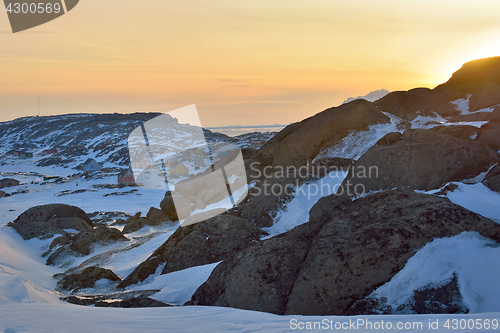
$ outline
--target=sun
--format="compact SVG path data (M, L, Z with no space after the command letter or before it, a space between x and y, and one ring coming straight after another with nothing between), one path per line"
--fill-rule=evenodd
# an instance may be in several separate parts
M480 37L476 37L474 40L462 45L458 45L454 48L450 49L442 60L440 66L440 74L449 76L444 80L446 81L455 72L461 68L463 64L473 60L491 57L500 56L500 43L498 43L498 36L500 36L500 31L486 34Z

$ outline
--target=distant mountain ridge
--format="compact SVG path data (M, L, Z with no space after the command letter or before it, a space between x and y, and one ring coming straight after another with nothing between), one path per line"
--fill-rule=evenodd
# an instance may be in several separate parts
M0 138L2 142L0 149L0 159L4 164L9 162L13 155L24 152L36 158L34 162L39 166L51 166L76 167L88 158L93 158L103 164L109 163L108 167L119 166L128 166L130 161L128 149L128 135L137 127L143 123L160 115L162 113L144 113L122 114L115 113L111 114L71 114L40 117L26 117L0 123ZM222 141L240 144L244 146L249 139L266 139L269 134L252 133L234 137L204 129L205 136L208 141ZM42 154L47 156L40 158Z
M362 99L364 99L370 102L373 102L385 96L391 92L385 89L378 89L380 90L373 91L364 96L352 97L347 98L342 104L345 104L355 100Z

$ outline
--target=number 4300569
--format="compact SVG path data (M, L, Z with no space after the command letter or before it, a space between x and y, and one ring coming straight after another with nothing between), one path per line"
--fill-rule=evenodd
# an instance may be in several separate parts
M10 3L6 8L7 13L16 13L14 14L22 13L26 14L29 13L33 14L38 13L40 14L45 13L59 13L61 10L61 5L58 3L53 4L51 3L29 3L31 4L25 3Z

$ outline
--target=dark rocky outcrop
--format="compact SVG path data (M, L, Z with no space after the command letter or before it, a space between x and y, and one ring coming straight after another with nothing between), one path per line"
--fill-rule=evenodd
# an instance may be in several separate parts
M487 123L482 126L481 127L478 137L478 141L479 140L489 145L493 149L500 152L500 119L493 119Z
M161 209L164 213L170 220L175 222L179 220L177 214L177 213L172 195L170 191L167 191L163 200L161 201L160 206Z
M101 301L97 301L93 304L97 307L104 307L125 308L137 308L160 307L168 307L172 306L172 305L158 301L148 297L135 297L127 300L115 301L103 300Z
M115 273L110 270L99 267L88 267L84 269L80 273L65 275L58 281L56 289L62 291L67 291L76 292L82 289L94 287L96 281L103 279L107 279L111 281L122 281Z
M48 257L46 261L46 265L54 265L62 263L66 259L70 257L85 255L89 255L91 252L95 244L107 244L118 241L129 241L118 229L100 226L90 231L75 233L64 232L62 236L55 238L50 245L48 250L41 256Z
M500 83L487 82L480 87L473 95L470 99L469 104L469 111L475 111L479 110L500 104Z
M84 211L78 207L62 204L49 204L47 205L35 206L22 213L15 221L6 225L13 228L26 240L38 237L51 237L55 234L64 234L64 229L72 229L80 231L89 231L93 229L93 223Z
M392 114L404 119L412 120L419 115L426 115L431 116L436 113L444 117L454 116L459 114L454 105L450 103L450 98L437 90L433 90L426 88L417 88L407 91L396 91L389 94L375 102L374 105L381 110Z
M433 131L437 133L451 136L464 139L474 139L478 136L479 128L469 125L453 125L451 126L438 126L431 129Z
M96 242L107 243L112 242L120 240L128 240L118 229L103 226L96 228L91 232L86 232L78 233L75 237L70 239L71 244L70 244L69 248L74 251L80 254L86 255L90 254L93 244L98 243Z
M163 245L158 248L149 258L142 263L128 276L120 283L119 288L124 288L128 286L145 280L149 275L154 274L160 264L165 264L161 273L165 274L195 266L213 263L226 259L235 253L252 245L259 240L264 233L251 222L239 217L226 213L189 226L178 228Z
M457 276L454 273L453 278L440 286L434 286L430 285L419 290L414 291L413 301L411 303L411 307L414 313L419 314L464 314L469 312L469 309L464 305L462 296L459 289Z
M498 154L481 142L440 134L432 130L415 129L405 131L400 140L390 144L376 145L368 150L356 163L344 181L339 191L352 196L357 196L370 191L384 190L398 188L402 189L429 190L439 188L446 183L465 179L476 176L482 172L487 171L498 159ZM457 136L468 135L469 131L459 127ZM450 130L446 129L442 130L446 132Z
M351 315L366 315L387 314L402 313L425 314L464 314L470 312L463 302L463 298L459 289L457 276L453 273L453 278L438 284L435 283L414 291L414 295L407 304L402 304L395 308L387 304L387 299L383 297L369 296L362 300L356 301L346 314Z
M500 192L500 165L498 164L490 170L486 176L484 182L483 180L484 185L491 189L493 191Z
M451 237L465 231L476 231L494 240L500 241L500 225L452 203L446 198L396 190L371 195L346 203L339 202L335 196L324 197L311 210L310 222L299 226L284 234L261 242L227 259L216 267L207 281L197 290L188 304L225 306L281 314L326 315L344 315L356 301L366 298L375 289L388 281L405 266L408 259L419 249L436 238Z
M328 109L302 121L288 126L276 135L260 149L253 157L254 160L266 165L289 167L298 167L306 165L319 155L321 151L332 146L353 131L363 131L368 129L372 125L386 123L390 121L388 117L378 110L369 102L365 100L356 100L346 104Z
M152 206L145 217L141 217L141 213L139 212L133 216L129 217L126 221L119 221L126 225L122 231L124 235L130 233L131 233L139 230L145 226L149 225L150 226L157 226L164 223L172 223L171 217L170 217L161 210L153 207ZM175 210L175 207L172 208Z
M460 98L465 98L467 94L474 94L485 84L490 82L500 84L500 57L491 57L472 61L465 63L458 71L457 70L447 82L436 87L435 90L439 91L448 96L452 100Z
M142 291L131 291L102 295L73 295L61 297L62 300L72 304L87 306L92 305L99 307L131 308L160 307L168 307L172 305L155 300L150 297L161 290L144 290Z

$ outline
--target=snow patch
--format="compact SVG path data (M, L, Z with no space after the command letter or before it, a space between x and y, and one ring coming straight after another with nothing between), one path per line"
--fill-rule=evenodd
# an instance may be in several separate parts
M500 287L498 280L500 273L500 248L497 243L474 232L465 232L455 237L438 239L426 245L410 258L404 268L399 272L387 283L375 290L370 296L387 298L387 305L391 305L396 310L398 306L408 304L412 297L414 291L430 285L438 285L452 278L453 274L457 275L460 293L463 297L463 301L471 313L486 312L500 312Z
M150 297L158 301L174 305L181 305L190 300L197 288L207 280L214 269L220 262L216 263L193 267L178 271L162 275L151 276L139 285L127 289L130 290L150 290L161 289L161 291Z
M375 145L377 141L387 134L393 132L403 132L396 127L402 121L400 118L387 114L385 114L391 117L390 123L380 124L370 126L368 131L352 132L336 144L318 155L314 160L327 157L336 157L350 159L358 159L370 148Z
M270 238L288 231L299 225L306 223L309 219L309 210L323 197L336 193L348 173L348 172L338 171L340 172L331 172L323 178L304 184L299 187L294 189L295 195L293 199L289 202L279 211L274 219L272 227L266 228L262 229L270 234L264 238Z

